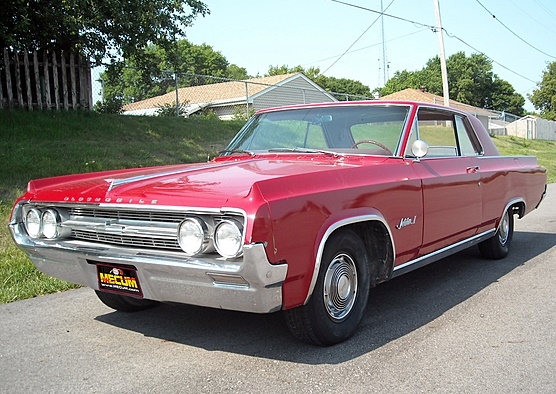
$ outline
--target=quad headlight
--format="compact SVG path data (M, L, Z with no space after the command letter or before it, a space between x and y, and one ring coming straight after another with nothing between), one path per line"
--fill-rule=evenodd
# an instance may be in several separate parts
M49 239L55 239L60 235L61 231L61 224L60 217L57 211L52 209L48 209L42 213L42 232L45 237Z
M243 250L242 248L243 244L242 227L241 223L234 219L225 219L218 224L215 229L214 238L215 247L218 253L227 258L234 258L240 256Z
M210 239L207 226L205 222L196 218L186 218L180 225L178 231L178 242L183 251L189 256L192 256L207 251L210 245Z
M32 238L40 238L42 234L42 228L41 213L38 209L35 208L28 210L24 217L24 223L27 234Z
M47 209L31 208L25 212L23 219L25 229L30 238L36 239L43 238L43 237L52 240L66 236L69 230L64 230L62 226L60 213L54 209Z
M243 251L243 224L238 220L230 217L222 218L215 223L211 220L204 219L200 217L189 217L182 221L178 228L178 243L187 256L193 256L205 253L211 253L216 249L217 253L226 258L232 258L239 257Z

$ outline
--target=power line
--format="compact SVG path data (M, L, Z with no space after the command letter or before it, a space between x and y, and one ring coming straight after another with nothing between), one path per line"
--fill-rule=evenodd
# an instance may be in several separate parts
M545 11L552 16L552 18L556 19L556 16L551 10L538 0L534 0L540 7L544 9L544 11Z
M534 49L535 50L549 57L556 59L556 57L549 54L543 51L526 41L513 31L491 12L479 1L481 0L476 0L481 6L486 11L499 23L506 29L516 37L527 45Z
M514 1L510 0L508 1L522 13L527 16L534 21L540 26L541 26L550 31L556 34L556 30L553 29L548 26L547 26L537 19L531 15L525 10L519 6L514 2ZM545 7L544 6L537 2L541 7Z
M436 32L438 28L435 26L425 24L405 18L399 17L394 15L383 13L379 11L356 5L337 0L332 0L332 1L349 6L371 12L379 14L399 20L414 24L414 25L422 27L426 27L430 29L434 32ZM515 71L514 71L498 62L488 56L483 52L475 48L471 45L466 42L462 39L456 36L451 34L444 28L442 30L450 37L456 39L462 43L480 54L481 54L494 63L508 71L526 80L536 84L537 82ZM553 56L547 55L551 57Z
M418 27L426 27L431 29L436 32L436 26L429 25L414 21L404 18L389 14L379 11L360 6L352 4L337 0L331 0L334 2L348 6L360 9L378 14L389 17L395 19L411 23L417 26Z
M491 61L499 66L516 75L526 80L536 84L537 82L527 77L526 77L519 73L510 69L502 64L496 61L487 55L483 52L472 46L460 38L447 32L445 29L443 29L447 36L451 38L454 38L475 51L480 54L484 56Z
M381 17L383 15L381 15L376 18L360 36L347 48L345 52L341 55L327 68L322 72L323 75L331 68L340 60L342 59L344 55L348 53L349 51L362 37ZM395 0L392 0L388 6L387 5L386 10L390 7Z
M375 47L381 45L381 42L355 49L351 51L345 52L343 54L331 56L323 59L321 59L307 63L306 62L303 66L323 62L328 60L337 58L347 54L349 54L361 51L367 49ZM419 30L390 39L385 41L387 43L391 42L425 31L422 27L421 30ZM425 30L429 30L428 28Z

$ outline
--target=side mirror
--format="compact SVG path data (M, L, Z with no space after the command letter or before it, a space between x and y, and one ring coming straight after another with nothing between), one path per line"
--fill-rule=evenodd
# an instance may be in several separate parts
M411 150L413 154L413 155L419 159L425 156L428 152L429 147L427 143L424 141L420 140L416 140L412 145Z

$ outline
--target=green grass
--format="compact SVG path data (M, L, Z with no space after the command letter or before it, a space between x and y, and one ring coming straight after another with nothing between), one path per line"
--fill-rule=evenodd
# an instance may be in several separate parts
M548 183L552 183L556 182L556 141L527 140L510 136L497 136L493 138L493 140L502 155L516 156L536 156L539 163L541 165L547 169Z
M23 252L17 248L11 239L7 226L10 210L14 200L22 194L28 180L50 176L123 168L205 161L225 146L242 125L241 121L224 122L217 119L182 119L159 117L132 117L84 112L70 112L54 113L9 111L3 110L0 114L0 303L4 303L68 289L75 286L39 273ZM549 182L556 182L556 142L523 140L512 137L495 137L494 141L502 153L508 155L537 155L540 163L549 170Z

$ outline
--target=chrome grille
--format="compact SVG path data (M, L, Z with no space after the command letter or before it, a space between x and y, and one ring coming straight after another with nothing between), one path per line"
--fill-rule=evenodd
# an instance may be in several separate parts
M72 230L72 237L76 239L88 241L122 245L134 247L142 247L164 249L181 250L177 241L177 239L172 239L141 237L126 235L122 235L108 234L99 232L76 230Z
M69 216L99 218L121 220L129 220L150 221L180 223L186 217L186 213L182 212L154 211L121 210L115 210L96 208L74 207L68 209Z

